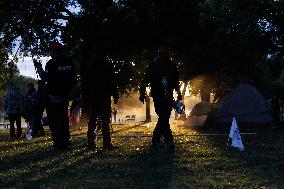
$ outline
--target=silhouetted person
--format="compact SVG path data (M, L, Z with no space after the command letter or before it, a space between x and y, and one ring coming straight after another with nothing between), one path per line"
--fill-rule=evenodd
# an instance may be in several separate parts
M174 88L177 92L179 101L182 98L179 85L179 76L177 67L175 63L171 60L170 55L170 49L166 46L161 46L158 52L158 56L156 58L148 67L145 73L142 81L140 85L140 95L139 100L144 103L146 96L146 88L150 83L151 91L151 95L153 99L154 103L155 111L159 118L156 126L153 132L152 143L152 147L156 148L160 146L160 142L161 136L165 136L164 137L166 145L169 149L174 149L174 142L172 132L170 128L169 120L173 106L173 92Z
M35 107L36 99L36 93L37 93L33 83L28 83L27 87L28 89L25 95L24 110L24 114L23 114L27 124L28 124L28 128L27 129L33 130L35 125L35 117L36 111Z
M42 122L41 120L43 115L44 109L46 108L48 100L48 96L47 96L45 83L41 80L39 80L38 83L38 89L36 93L36 101L34 107L34 126L32 134L33 137L40 136L44 136L45 134Z
M51 55L52 59L48 61L45 68L46 72L44 72L40 63L35 60L34 61L35 66L42 80L46 81L47 85L46 84L47 95L48 93L47 112L48 120L54 147L61 150L66 148L69 143L70 135L69 128L68 109L69 97L71 90L75 84L76 80L76 74L74 65L73 61L65 56L65 51L63 45L57 42L51 43Z
M16 138L14 137L21 138L22 134L21 121L21 115L23 111L23 105L24 97L16 86L12 85L8 90L5 96L4 97L4 107L5 111L8 116L10 124L10 134L11 138ZM17 130L17 134L16 136L15 128L15 124L16 122Z
M87 85L89 89L88 100L88 109L89 119L87 135L88 141L88 146L91 150L96 148L96 144L95 140L96 136L95 130L98 119L99 117L101 122L101 127L103 139L103 149L112 149L114 148L111 142L110 131L111 104L111 96L113 96L114 101L115 105L118 101L119 97L116 81L114 78L114 71L112 63L107 59L107 53L105 49L100 49L96 51L96 55L93 58L91 68L89 69L88 80L89 83Z

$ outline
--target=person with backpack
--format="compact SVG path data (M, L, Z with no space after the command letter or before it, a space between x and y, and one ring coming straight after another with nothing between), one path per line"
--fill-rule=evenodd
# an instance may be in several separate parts
M46 88L48 97L47 106L47 114L53 142L53 145L56 149L63 150L68 146L70 137L68 112L69 96L74 85L76 81L76 73L74 64L72 60L68 58L65 54L65 49L63 45L57 42L53 42L50 47L52 59L47 62L46 66L44 71L40 62L39 62L34 59L34 65L42 80L43 80L47 83Z
M159 48L158 54L154 61L147 67L140 85L140 95L139 100L144 103L146 99L146 88L150 83L151 91L151 95L153 99L154 103L155 111L158 116L158 121L155 128L153 132L152 143L152 148L157 148L161 146L160 141L162 136L164 136L166 146L170 149L175 149L174 142L172 132L170 128L169 120L173 106L174 101L173 94L174 89L178 94L178 100L182 100L179 83L179 75L177 67L175 63L171 59L169 46L163 45Z

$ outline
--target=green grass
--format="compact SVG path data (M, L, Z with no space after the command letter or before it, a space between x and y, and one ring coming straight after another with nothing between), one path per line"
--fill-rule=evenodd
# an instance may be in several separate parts
M115 189L120 188L144 188L148 189L191 188L284 188L284 138L283 131L279 132L271 131L254 135L242 135L246 151L240 152L226 147L227 136L200 136L196 131L177 126L178 122L174 124L173 129L175 135L176 149L174 154L165 149L153 150L149 148L150 140L153 124L114 126L113 143L120 148L114 151L101 151L101 138L98 144L98 151L89 151L86 147L86 131L72 131L71 149L63 152L58 152L53 150L49 132L46 137L36 138L29 142L23 139L19 140L10 140L8 131L0 130L0 188L94 188L98 189L103 188Z

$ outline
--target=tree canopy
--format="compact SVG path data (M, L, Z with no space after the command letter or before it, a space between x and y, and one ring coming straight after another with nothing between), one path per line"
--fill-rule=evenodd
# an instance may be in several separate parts
M123 93L136 88L147 65L155 55L157 47L162 43L167 43L172 48L174 59L179 65L182 80L188 81L201 76L207 79L207 88L216 89L222 83L226 83L227 88L233 86L240 82L248 82L253 84L263 91L268 91L271 81L278 79L283 69L284 17L284 2L280 0L190 0L97 0L86 1L82 0L38 0L32 1L24 0L20 1L16 0L6 1L1 0L0 4L1 46L5 48L6 52L10 54L16 39L20 39L20 53L27 54L33 52L34 54L45 55L49 53L47 47L50 41L60 39L68 47L70 54L78 64L82 78L84 78L84 70L88 68L89 58L96 53L96 49L103 47L108 47L111 58L116 66L118 79ZM195 90L201 90L197 86Z

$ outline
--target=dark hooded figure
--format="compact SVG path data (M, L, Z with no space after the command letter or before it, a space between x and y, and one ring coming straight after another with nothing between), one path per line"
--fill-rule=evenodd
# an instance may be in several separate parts
M149 65L145 73L142 81L140 85L140 95L139 100L144 103L146 96L146 88L150 83L151 91L151 95L153 99L154 103L155 111L159 118L156 126L153 132L152 143L152 147L156 148L160 146L160 141L162 136L164 136L166 146L170 149L174 149L174 142L172 132L170 128L169 120L173 106L173 92L174 88L177 92L179 101L182 98L179 85L179 76L177 67L175 63L171 60L169 47L165 46L161 46L158 51L158 55L154 61Z
M111 150L115 148L114 147L111 142L110 131L111 105L111 97L112 95L115 105L118 101L119 97L117 85L115 78L114 68L111 62L107 58L107 52L104 48L100 48L102 49L96 50L96 54L91 61L91 66L89 70L87 82L88 89L88 113L89 119L87 135L88 141L88 148L93 149L97 148L95 139L97 134L95 132L98 121L100 119L101 126L103 139L103 149Z
M61 150L65 149L69 143L70 136L69 127L68 109L69 97L72 89L76 82L76 73L73 61L66 57L64 46L57 42L55 42L50 45L52 59L47 62L45 69L45 71L43 71L41 64L35 60L34 61L35 66L42 80L46 81L46 89L48 97L47 106L47 114L53 142L54 148Z

